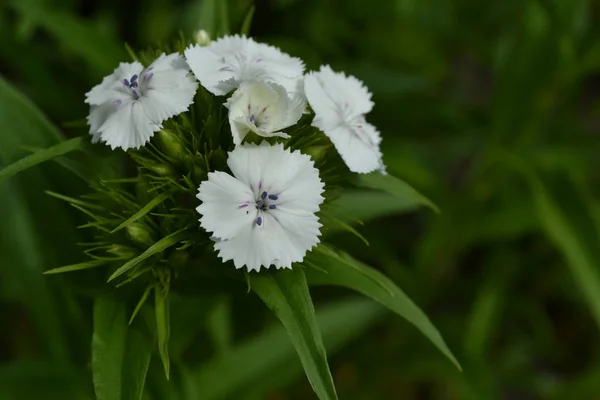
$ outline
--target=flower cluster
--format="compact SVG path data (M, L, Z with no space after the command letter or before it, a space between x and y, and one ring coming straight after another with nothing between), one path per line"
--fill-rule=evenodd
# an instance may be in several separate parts
M301 119L314 113L311 124L327 136L350 171L358 173L385 172L380 149L381 138L377 129L366 121L365 116L374 106L369 92L359 79L332 70L328 65L306 74L303 61L282 52L278 49L243 36L234 35L189 46L183 53L162 54L146 67L139 62L123 63L110 75L85 95L90 108L88 122L93 142L102 142L114 149L128 150L151 146L150 140L159 131L158 140L169 140L169 129L164 128L171 118L188 112L197 94L199 80L204 94L216 98L228 96L220 101L226 113L232 138L226 162L229 172L222 170L207 173L197 189L197 198L202 202L196 209L200 216L200 225L209 233L220 258L224 261L232 260L235 267L258 271L262 267L291 268L293 262L301 262L308 251L319 243L321 225L318 215L324 196L325 185L311 157L300 150L290 148L291 132ZM157 169L150 161L144 160L146 168ZM134 157L138 161L142 159L137 153Z

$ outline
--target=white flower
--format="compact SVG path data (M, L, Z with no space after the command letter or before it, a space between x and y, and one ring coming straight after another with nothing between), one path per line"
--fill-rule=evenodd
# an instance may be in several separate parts
M328 66L322 66L318 72L311 72L305 77L304 86L306 97L315 114L312 125L322 130L330 139L351 171L359 173L367 173L378 169L385 174L385 167L382 162L382 156L380 150L381 137L376 128L365 121L365 114L371 111L373 104L370 93L361 81L352 76L335 72Z
M300 118L307 105L302 95L289 95L284 87L274 83L254 81L244 81L225 104L229 111L229 121L235 145L240 145L248 132L252 131L261 136L266 137L278 136L287 138L290 136L280 131L295 124Z
M239 146L229 153L228 164L233 176L221 171L209 173L207 181L201 183L197 197L203 202L198 208L201 226L217 239L214 245L223 261L233 260L236 269L246 266L248 270L258 270L262 267L291 268L292 262L301 262L307 251L319 243L321 225L316 215L323 200L324 185L319 177L319 172L308 156L297 151L291 152L280 144L272 146L263 141L260 146L250 145Z
M304 63L298 58L292 57L271 46L256 42L252 39L244 36L233 35L224 37L212 42L207 46L193 45L185 50L185 55L191 69L201 83L207 90L216 95L224 95L237 88L244 81L260 81L271 82L281 85L290 93L301 92L301 85L304 69Z
M94 142L103 141L114 149L118 147L125 149L142 147L155 133L162 128L162 122L187 110L192 101L198 85L191 73L183 57L176 53L167 55L163 54L146 69L139 62L121 63L115 71L86 94L86 103L90 104L90 113L87 119Z

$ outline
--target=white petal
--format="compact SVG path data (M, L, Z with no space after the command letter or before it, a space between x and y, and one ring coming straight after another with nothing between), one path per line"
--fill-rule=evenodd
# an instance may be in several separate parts
M142 79L141 84L142 95L139 99L143 104L148 116L152 121L161 122L173 116L180 114L188 109L193 100L198 84L194 77L190 74L190 70L182 56L176 53L168 55L163 54L145 70L147 74L151 74L151 78L147 79Z
M319 72L310 72L305 78L304 86L307 99L315 113L312 125L322 130L330 139L351 171L359 173L367 173L378 169L385 172L380 149L381 137L376 128L365 121L364 115L372 109L371 95L361 81L354 77L335 72L328 66L322 66Z
M196 210L203 216L200 220L202 227L222 240L226 240L231 238L238 234L245 226L252 224L256 217L255 198L251 190L244 184L235 178L224 172L217 171L208 175L208 180L203 182L199 188L199 192L197 196L203 203Z
M118 147L126 150L130 148L138 148L144 145L153 135L157 131L161 129L161 124L153 122L147 117L142 104L138 101L131 101L122 104L115 113L111 114L104 124L99 129L101 140L114 149Z
M339 121L351 119L371 111L373 106L371 99L371 94L360 80L352 76L347 76L343 73L335 72L328 66L321 66L320 71L307 74L304 81L305 94L309 103L322 123L328 127L335 126Z
M368 173L380 169L385 169L382 162L382 156L379 149L380 135L374 126L359 118L358 121L351 125L341 125L325 132L331 140L337 150L351 171L358 173Z
M185 55L191 69L201 83L207 90L216 95L224 95L239 86L242 81L257 80L276 83L283 86L288 92L296 92L304 70L304 64L300 59L292 57L269 45L258 43L251 39L243 36L234 35L224 37L212 42L207 46L194 45L185 50Z
M144 67L138 62L134 62L132 63L120 63L111 75L105 77L102 82L94 87L87 93L85 102L91 105L99 105L108 101L115 100L113 92L116 88L120 88L122 79L128 79L136 74L140 74Z

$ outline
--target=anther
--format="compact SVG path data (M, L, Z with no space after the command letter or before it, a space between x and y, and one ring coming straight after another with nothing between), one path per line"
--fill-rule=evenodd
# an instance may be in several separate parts
M268 195L268 198L272 200L278 200L278 196L274 194L270 194L272 195Z
M262 224L262 216L261 218L260 216L256 218L256 224L259 226L263 225Z
M263 200L267 198L268 194L266 191L263 191L261 195L261 199L263 199Z
M270 206L269 204L269 209L276 209L276 205L275 204L271 204Z

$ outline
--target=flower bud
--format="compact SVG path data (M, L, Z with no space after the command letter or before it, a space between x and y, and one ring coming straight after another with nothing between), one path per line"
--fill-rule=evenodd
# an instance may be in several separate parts
M131 247L117 244L113 244L110 248L107 249L107 252L116 256L120 258L121 259L126 260L130 259L134 257L138 254L137 250Z
M314 162L316 162L321 161L324 157L330 145L314 145L316 146L311 146L303 150L303 152L309 155Z
M130 224L125 227L127 235L134 243L148 247L155 243L154 233L150 227L143 223L138 221Z
M209 34L208 33L208 32L203 29L199 29L195 34L194 37L197 43L201 46L207 46L211 43L211 39Z
M158 139L160 147L164 154L172 158L177 159L181 158L185 150L185 146L180 137L174 132L170 130L166 129L162 129L156 135Z
M156 164L154 165L146 165L145 167L160 176L174 176L174 171L172 167L168 165L164 164Z

